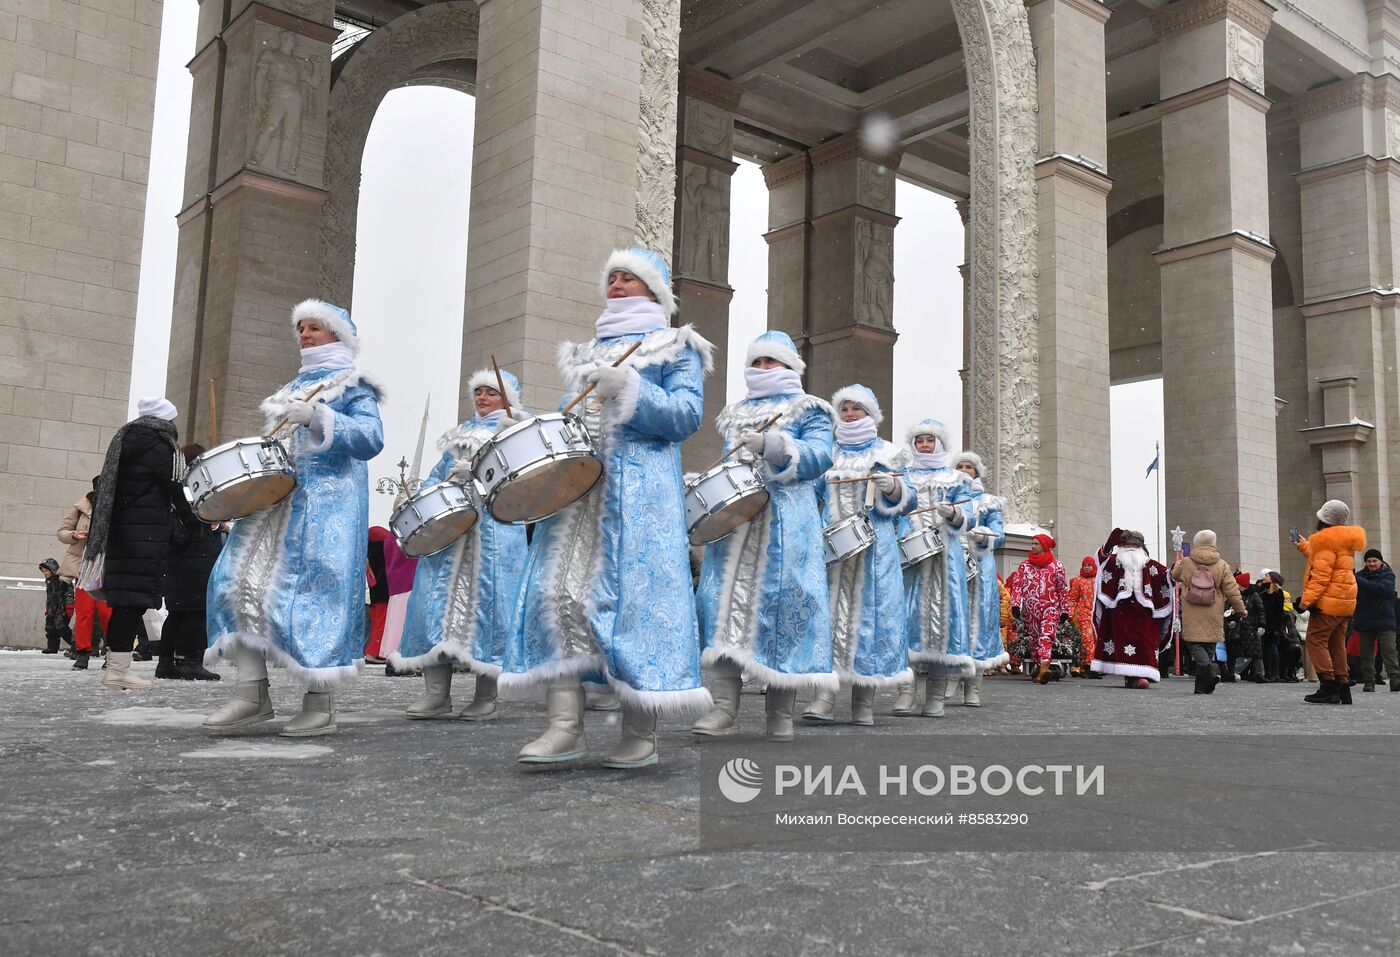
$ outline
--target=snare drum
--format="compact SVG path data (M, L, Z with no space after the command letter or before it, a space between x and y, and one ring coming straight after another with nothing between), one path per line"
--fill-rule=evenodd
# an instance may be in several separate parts
M863 511L835 522L824 529L825 564L830 565L839 563L864 552L875 542L875 530Z
M944 542L940 528L924 525L898 540L903 567L909 568L944 552Z
M691 545L703 545L718 541L758 515L767 507L770 496L762 479L750 464L736 459L729 459L687 483L685 500L687 528Z
M550 413L537 416L499 432L480 449L473 461L472 474L480 489L486 506L497 521L508 524L522 524L542 520L572 504L588 493L601 477L603 466L595 451L586 427L575 414Z
M421 488L398 507L390 518L390 526L405 554L414 558L432 555L448 547L472 529L479 519L479 500L473 488L453 481L443 481Z
M276 504L288 496L297 485L296 474L287 451L280 441L266 437L254 437L232 441L205 452L190 465L184 485L193 510L198 517L209 522L221 522L239 519Z

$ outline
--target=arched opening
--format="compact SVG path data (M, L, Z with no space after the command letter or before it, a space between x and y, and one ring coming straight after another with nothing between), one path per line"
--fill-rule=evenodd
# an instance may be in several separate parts
M425 476L437 460L436 438L458 421L458 390L464 306L474 100L462 92L435 86L417 86L389 92L376 112L365 145L360 175L353 280L354 317L366 342L363 362L385 383L388 399L381 409L387 445L370 464L371 485L381 477L398 477L400 460L413 461L427 397L433 396L418 478ZM392 504L392 495L371 496L371 524L385 524Z

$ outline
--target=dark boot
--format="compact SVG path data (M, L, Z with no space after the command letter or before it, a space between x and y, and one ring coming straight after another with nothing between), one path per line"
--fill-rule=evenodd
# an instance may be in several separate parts
M1245 670L1241 677L1253 683L1264 683L1265 679L1263 673L1261 659L1257 658L1252 658L1247 665Z
M1214 665L1197 664L1195 668L1195 681L1194 694L1212 694L1220 680Z
M1329 679L1319 676L1318 689L1312 694L1306 696L1303 700L1310 703L1329 704L1339 704L1340 700L1338 685Z
M1353 705L1350 683L1348 681L1334 682L1338 698L1338 703L1344 705Z
M181 672L180 677L185 680L218 681L222 679L220 675L205 668L202 663L201 659L193 657L179 659Z
M51 633L46 636L46 645L42 650L42 654L50 655L58 653L59 648L59 637L55 634Z
M79 650L77 653L72 666L72 670L87 670L90 655L88 651Z
M1389 683L1390 691L1393 692L1400 692L1400 677L1396 677L1392 676Z
M160 656L153 676L158 679L179 680L183 677L181 671L179 663L173 654L165 653Z
M1220 679L1222 682L1233 683L1237 680L1234 670L1233 658L1228 658L1220 667L1221 672Z
M1265 682L1273 683L1279 681L1279 662L1277 658L1273 657L1266 657L1264 661L1265 672L1264 677Z

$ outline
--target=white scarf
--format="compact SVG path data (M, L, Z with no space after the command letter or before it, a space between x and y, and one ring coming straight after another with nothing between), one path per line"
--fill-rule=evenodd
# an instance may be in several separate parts
M788 394L801 393L803 389L800 375L794 370L784 366L767 369L762 369L751 366L745 369L745 379L748 389L746 399L759 399Z
M947 468L947 452L941 448L941 443L939 443L935 452L929 453L920 452L915 449L912 453L913 459L917 466L923 469L939 470Z
M505 415L505 410L500 409L483 416L478 413L477 417L483 424L487 425L494 430L498 428Z
M301 364L299 374L328 369L346 369L354 366L354 352L343 342L336 341L325 345L309 347L301 349Z
M877 437L877 428L873 419L867 416L853 422L837 422L835 429L835 437L838 443L849 446L863 445Z
M625 297L607 300L603 311L596 321L596 338L610 338L630 334L647 333L666 328L669 324L668 317L660 304L646 297Z

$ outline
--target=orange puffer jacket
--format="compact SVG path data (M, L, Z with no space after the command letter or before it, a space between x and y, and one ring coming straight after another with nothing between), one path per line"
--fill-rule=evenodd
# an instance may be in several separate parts
M1354 573L1355 554L1366 549L1365 529L1355 526L1329 526L1298 543L1298 550L1308 559L1301 602L1309 609L1333 616L1351 616L1356 609L1357 585Z

